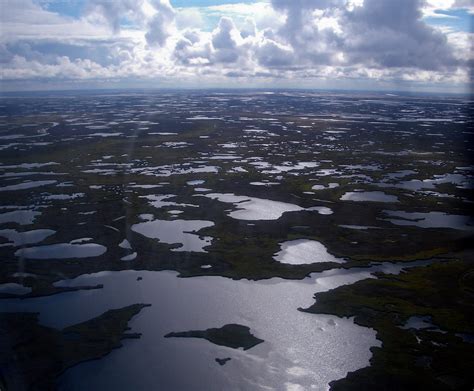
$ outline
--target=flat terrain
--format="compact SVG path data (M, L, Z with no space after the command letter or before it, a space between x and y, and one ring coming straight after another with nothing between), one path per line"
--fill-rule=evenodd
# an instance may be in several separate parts
M73 383L80 389L99 389L114 386L106 376L99 378L93 364L128 374L128 387L149 386L154 381L137 368L121 366L121 359L167 361L172 368L174 352L162 357L161 343L177 354L202 355L206 376L196 377L199 389L311 386L321 390L330 382L332 389L472 389L474 288L473 149L474 135L472 101L458 97L410 96L406 95L244 91L172 92L150 92L11 96L0 99L0 293L2 333L15 341L14 324L52 341L40 364L20 357L45 345L41 337L22 346L16 362L4 357L1 378L5 384L30 384L35 389L63 388ZM85 322L107 324L106 329L87 328L88 350L79 354L71 341L61 342L68 327L84 330ZM140 303L152 303L130 324L135 336L143 335L98 361L75 364L101 357L117 347L130 318L142 309ZM163 387L192 389L183 379L166 378L169 367L154 368L163 375ZM44 367L45 382L22 379L32 373L17 368ZM219 332L229 325L247 329L240 337ZM191 363L181 362L180 373L195 379ZM321 348L332 352L334 359L314 360ZM153 338L155 349L138 355L147 338ZM244 299L253 288L268 299ZM345 334L349 342L336 347L326 333L338 340ZM229 348L242 336L246 352ZM189 292L200 292L193 303L181 299ZM218 334L219 346L210 345L210 330ZM54 305L64 305L69 311L55 315ZM182 319L182 323L160 320L159 316ZM285 295L302 295L287 305ZM162 288L155 288L146 281L162 282ZM271 378L271 366L283 373ZM172 282L190 276L190 282ZM190 315L201 308L199 319ZM294 358L288 353L294 342ZM91 383L80 383L87 375Z

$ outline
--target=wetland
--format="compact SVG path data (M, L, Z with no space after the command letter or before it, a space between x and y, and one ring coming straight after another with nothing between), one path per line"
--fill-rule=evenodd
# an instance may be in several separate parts
M473 248L474 134L472 101L464 97L370 93L326 93L310 91L162 91L4 95L0 100L0 297L1 361L0 388L15 390L88 390L119 389L230 390L337 390L424 389L443 390L472 389L474 358L474 253Z

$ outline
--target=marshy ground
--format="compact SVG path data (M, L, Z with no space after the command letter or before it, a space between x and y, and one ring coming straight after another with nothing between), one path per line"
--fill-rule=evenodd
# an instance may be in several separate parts
M155 326L165 332L153 337L154 345L169 344L169 349L194 349L192 357L209 356L204 372L218 380L211 384L203 379L202 388L244 386L249 387L294 385L322 388L331 381L332 389L381 389L390 385L453 389L472 388L473 325L473 221L472 104L463 98L372 94L328 94L304 92L169 92L163 93L116 93L79 95L4 97L0 102L0 294L2 331L14 339L13 324L39 335L25 344L17 362L2 356L7 371L1 375L6 384L25 375L14 368L32 364L20 357L29 349L34 352L46 343L43 334L53 341L43 359L47 383L28 380L33 389L55 388L56 377L77 363L102 356L117 346L136 303L152 303L138 318L159 323L158 311L183 323ZM265 341L242 354L212 346L163 339L164 334L181 330L217 330L227 324L250 328L251 337ZM88 340L89 348L71 358L72 341L60 342L66 328L89 321L99 324L110 309L119 311L107 325L107 350L103 338ZM206 321L204 301L195 303L204 313L200 318L184 317L193 311L177 298L188 288L212 300L205 284L216 285L214 294L222 298ZM108 381L91 375L96 360L65 372L61 381L79 382L78 389L101 389ZM137 321L142 337L99 361L126 373L117 354L136 361L137 346L154 332ZM261 316L274 317L275 333L258 316L257 303L232 301L224 292L233 288L237 297L246 297L246 290L255 289L255 296L270 293L266 302L258 300ZM292 347L278 340L277 331L303 322L308 330L293 328L294 337L301 342L300 360L284 351ZM132 367L128 386L151 385L154 381ZM147 278L168 286L167 304L156 296ZM328 362L310 361L313 349L336 351ZM350 335L346 346L319 345L328 333L336 339ZM413 317L423 317L431 326L419 328L403 326ZM190 385L181 379L165 378L163 385L185 389ZM52 305L71 306L68 314L55 317ZM280 309L275 302L285 300L284 289L297 296ZM270 365L287 372L271 380ZM190 361L179 368L193 380ZM222 369L215 357L233 358ZM163 359L156 350L149 350L148 359ZM96 301L88 310L79 304L92 298ZM173 283L179 277L192 277L189 283ZM92 376L89 384L80 386L80 377ZM362 342L351 351L351 342L360 336ZM256 383L238 384L243 375ZM331 329L332 323L339 325L339 334ZM21 311L39 312L38 317Z

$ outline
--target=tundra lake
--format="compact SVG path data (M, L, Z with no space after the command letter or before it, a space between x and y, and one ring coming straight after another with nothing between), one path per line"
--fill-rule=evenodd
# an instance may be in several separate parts
M0 100L0 299L1 359L0 388L24 390L270 390L346 390L415 387L422 389L472 389L474 382L473 238L474 136L472 101L464 97L373 93L328 93L309 91L150 91L5 95Z

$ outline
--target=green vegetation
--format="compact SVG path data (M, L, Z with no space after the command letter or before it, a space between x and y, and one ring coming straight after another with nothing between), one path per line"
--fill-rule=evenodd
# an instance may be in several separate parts
M379 274L377 279L364 280L351 285L342 286L334 290L316 294L316 301L306 312L332 314L343 317L354 317L354 321L360 325L373 328L377 331L377 338L382 341L382 347L372 348L373 355L370 366L348 374L347 378L331 383L331 390L403 390L407 389L440 390L471 390L474 385L474 344L463 339L464 335L474 336L474 265L471 251L459 255L460 259L434 263L429 266L411 269L396 276ZM408 319L414 315L431 317L433 327L417 329L402 328Z
M362 100L338 95L336 105L321 104L320 97L283 96L242 98L238 93L224 103L184 92L177 95L119 96L101 97L111 105L97 105L97 97L76 97L72 100L24 98L20 101L6 99L1 124L2 148L1 187L29 180L53 179L65 185L1 192L2 213L19 208L32 208L41 213L31 225L4 222L0 228L21 231L49 228L58 232L36 245L67 243L84 237L107 248L105 255L96 258L31 260L15 256L17 248L0 236L0 284L16 283L33 290L21 296L3 291L0 298L31 298L82 289L99 289L103 286L55 287L56 282L103 271L136 270L175 270L182 277L209 275L256 280L272 278L303 279L311 273L332 269L365 267L375 262L433 260L432 266L412 269L398 276L383 275L317 295L315 304L304 311L355 317L355 323L374 328L383 345L373 349L371 365L332 383L333 390L420 390L473 389L474 346L466 341L474 334L472 230L394 225L384 211L437 212L472 217L472 158L465 152L473 132L466 132L469 102L403 98L390 98L392 104ZM16 313L0 315L1 361L0 388L40 390L53 389L56 376L81 361L99 358L120 345L121 338L136 338L137 334L127 334L127 322L145 306L138 304L106 313L89 321L59 331L39 324L37 314ZM213 239L205 253L171 251L177 247L132 232L131 226L140 222L140 214L151 214L155 219L172 220L171 210L178 208L183 219L207 220L216 224L198 232ZM212 192L236 194L290 203L305 208L320 206L330 208L333 214L321 215L314 211L291 212L274 221L237 221L227 214L239 207L202 197L186 182L199 179ZM321 241L331 254L346 259L346 263L281 264L272 259L283 241L306 239ZM247 326L227 325L221 328L172 333L166 337L204 338L218 345L248 349L263 341L253 336ZM346 191L383 191L398 198L398 203L340 201ZM173 194L172 202L189 205L153 207L143 196ZM414 315L429 317L434 327L421 329L402 328ZM47 194L82 192L85 196L68 200L47 200ZM36 170L16 167L21 163L59 163ZM188 168L215 166L217 172L180 172ZM191 112L206 114L219 120L188 120ZM451 118L447 121L420 123L418 117ZM115 133L110 137L95 137L97 123L104 133ZM307 168L292 170L299 162L313 162ZM133 250L118 247L126 237ZM136 251L137 257L129 262L120 259ZM450 174L455 179L441 183L436 179ZM271 186L254 186L252 182L274 182ZM8 146L18 133L27 136ZM230 358L215 358L223 366ZM414 121L397 121L408 116ZM313 191L314 184L325 188ZM244 132L253 128L264 132Z

